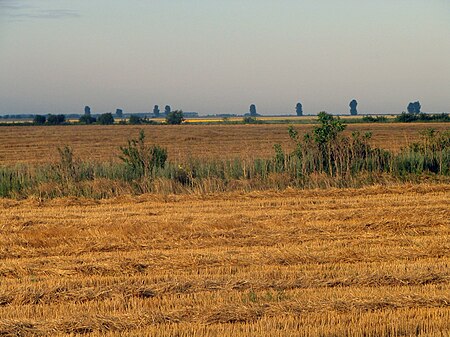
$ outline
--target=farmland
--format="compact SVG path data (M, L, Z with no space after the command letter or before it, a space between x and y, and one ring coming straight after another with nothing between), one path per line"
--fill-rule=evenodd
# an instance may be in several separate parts
M371 131L372 138L336 136L323 147L302 137L313 125L297 125L298 137L289 138L287 125L75 126L31 127L5 126L0 129L0 192L9 198L0 198L0 336L206 336L242 337L248 336L448 336L450 329L450 188L448 158L448 137L438 132L420 140L416 147L400 150L420 138L419 132L428 128L444 131L449 129L446 124L350 124L344 134ZM158 166L135 166L118 161L119 147L138 134L143 128L149 142L167 147L169 160ZM157 153L136 140L128 144L128 153ZM303 146L296 156L282 152L295 149L294 138ZM73 160L70 150L54 150L68 144L80 160ZM366 141L392 152L370 148Z
M0 199L0 335L13 336L84 334L114 336L390 336L446 336L450 330L450 201L450 184L403 185L376 186L359 189L294 190L198 195L156 195L126 196L105 200L67 198L48 200L31 199L20 201Z
M57 158L56 146L69 145L74 149L75 156L88 161L99 161L116 160L119 153L119 146L125 144L128 138L136 137L140 129L144 129L149 142L155 143L168 148L170 160L184 160L190 157L206 159L218 158L223 159L269 157L273 156L273 145L278 142L288 149L292 145L287 130L287 125L263 125L193 125L171 126L128 126L124 125L102 126L75 126L29 127L5 126L0 128L0 164L29 163L39 163L51 161ZM368 131L372 132L371 144L389 150L397 151L402 147L419 138L419 132L431 127L437 130L448 130L448 125L444 123L417 123L411 124L390 123L386 124L349 124L346 134L356 131L364 132ZM296 125L295 128L302 134L312 129L312 125Z

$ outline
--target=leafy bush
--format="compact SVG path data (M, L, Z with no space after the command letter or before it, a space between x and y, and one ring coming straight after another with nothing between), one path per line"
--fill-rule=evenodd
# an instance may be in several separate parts
M38 125L44 125L46 122L46 117L42 115L36 115L33 120L33 124Z
M120 147L122 154L119 158L123 161L131 172L137 177L151 177L158 168L164 168L167 158L167 150L156 145L149 146L145 144L145 135L143 130L141 130L138 139L133 139L129 140L127 146Z
M149 119L145 117L146 118L144 118L141 120L143 124L152 125L156 125L161 124L157 122L157 121Z
M318 121L319 119L320 126L314 128L313 133L315 142L320 146L322 146L331 141L335 140L339 133L345 130L346 126L340 119L339 117L336 118L329 114L325 112L320 112L318 116Z
M61 114L55 115L50 114L47 118L47 122L45 122L49 125L60 125L65 123L65 115Z
M372 123L377 123L381 122L383 123L388 121L387 117L383 116L364 116L362 119L363 122Z
M167 114L166 119L167 124L173 125L177 125L182 124L183 121L185 120L183 115L183 111L181 110L175 110L177 111L172 111Z
M99 116L97 120L98 124L105 125L110 125L114 124L114 118L112 114L113 113L104 113Z
M402 122L406 123L419 121L422 122L430 121L443 122L450 122L450 117L448 113L434 114L430 114L420 113L416 114L408 113L403 112L402 114L396 117L396 121L398 122Z
M128 124L135 125L139 125L143 123L142 118L138 117L140 116L135 115L131 115L128 122L130 123Z
M255 117L253 116L246 116L244 117L243 118L243 124L259 124L262 122L260 121Z
M373 170L373 157L375 152L368 143L371 135L369 132L362 136L359 132L354 132L351 137L340 134L345 130L346 126L340 119L324 112L319 113L319 125L314 128L312 134L308 133L301 140L297 132L291 125L288 131L290 137L295 143L295 148L288 158L289 162L285 165L287 168L295 166L295 176L307 176L313 173L325 173L335 177L335 175L342 176L349 175L364 170ZM281 148L275 148L276 152L275 167L280 167L279 163L281 158Z
M418 120L418 116L414 114L408 113L403 112L402 114L396 117L396 121L399 122L407 123L416 121Z
M79 123L84 124L88 124L86 125L92 124L96 122L96 118L91 116L92 115L85 114L79 118Z

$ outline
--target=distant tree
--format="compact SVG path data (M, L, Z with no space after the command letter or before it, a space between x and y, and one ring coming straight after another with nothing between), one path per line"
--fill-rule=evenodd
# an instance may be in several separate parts
M113 113L104 113L99 116L97 120L98 124L105 125L110 125L114 124L114 118L112 114Z
M350 109L350 114L352 115L356 115L358 114L357 107L358 103L357 102L354 98L350 103L349 105Z
M414 103L412 102L410 102L407 107L407 109L408 113L413 114L415 110Z
M44 125L46 121L46 117L42 115L36 115L35 117L34 115L33 123L37 125Z
M167 106L166 104L164 113L167 117L169 115L171 111L171 108L168 104Z
M299 103L301 102L297 103L296 108L296 112L297 116L303 116L303 108L301 103Z
M123 116L123 110L121 109L116 109L116 113L115 114L118 118L122 118Z
M250 111L250 116L254 116L253 117L258 115L257 112L256 106L255 104L251 104L250 106L249 113Z
M85 106L84 110L85 114L85 115L90 116L91 114L91 108L89 106Z
M86 114L79 118L79 123L84 124L92 124L96 122L96 118Z
M153 109L153 113L155 117L159 117L160 115L160 110L158 105L155 105Z
M142 124L143 121L142 120L139 116L135 115L130 115L129 122L129 124L133 125L137 125Z
M407 108L408 113L414 113L416 114L421 113L421 105L419 101L415 102L410 102Z
M183 111L181 110L175 110L177 111L172 111L166 116L166 120L167 124L175 125L180 124L185 120L183 115Z
M59 125L65 123L65 115L61 114L55 115L49 114L47 118L47 124L50 125Z

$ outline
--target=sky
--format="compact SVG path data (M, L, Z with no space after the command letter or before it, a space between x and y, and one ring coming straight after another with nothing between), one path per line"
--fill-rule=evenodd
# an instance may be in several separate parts
M306 115L321 112L348 113L350 100L357 99L359 113L397 113L405 110L408 102L420 100L423 111L434 112L450 111L450 0L120 0L0 0L0 114L84 113L84 105L89 105L93 112L106 112L121 108L126 112L141 112L152 111L154 104L206 114L248 112L249 105L255 103L260 114L293 114L297 102L302 102Z

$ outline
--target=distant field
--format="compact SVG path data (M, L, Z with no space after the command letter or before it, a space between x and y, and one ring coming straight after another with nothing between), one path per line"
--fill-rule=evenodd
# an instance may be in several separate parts
M64 145L72 146L77 156L87 160L116 160L119 145L124 145L129 138L137 136L140 129L145 129L148 141L167 147L169 151L169 159L174 160L190 157L205 158L231 158L242 157L249 158L273 156L273 147L274 143L280 143L287 148L291 145L287 131L287 125L223 125L135 126L118 125L110 126L74 126L30 127L6 126L0 128L0 164L44 162L56 159L56 147ZM372 143L386 149L396 150L419 137L419 131L429 128L440 130L450 129L446 123L413 123L409 124L389 123L387 124L349 124L347 132L358 131L364 132L369 131L373 132ZM312 129L312 125L295 125L296 129L303 133Z
M83 334L90 336L211 336L236 337L259 336L447 336L450 329L450 185L402 185L390 187L373 187L356 190L342 190L227 193L205 196L160 196L123 197L113 200L59 199L43 202L37 200L17 201L0 199L0 336L57 336Z

